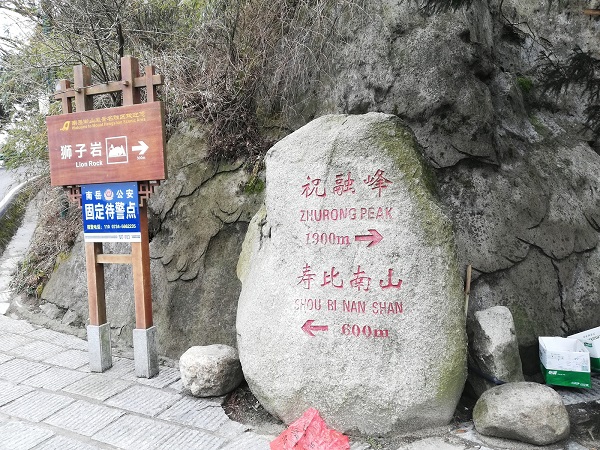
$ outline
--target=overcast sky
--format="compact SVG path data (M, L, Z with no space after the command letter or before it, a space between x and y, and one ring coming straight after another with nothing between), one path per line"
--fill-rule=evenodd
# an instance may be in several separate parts
M3 37L18 38L23 36L28 32L28 27L27 23L23 17L19 15L11 13L7 11L0 9L0 36ZM4 46L6 44L0 41L0 46Z

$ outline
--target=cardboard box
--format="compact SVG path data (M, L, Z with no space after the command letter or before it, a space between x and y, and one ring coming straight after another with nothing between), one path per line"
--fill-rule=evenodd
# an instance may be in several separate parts
M590 354L590 360L591 370L595 372L600 372L600 326L592 329L585 331L569 336L569 338L577 339L582 342L587 350Z
M582 342L576 339L556 337L539 337L539 353L542 372L546 384L580 388L591 388L590 361L590 356Z

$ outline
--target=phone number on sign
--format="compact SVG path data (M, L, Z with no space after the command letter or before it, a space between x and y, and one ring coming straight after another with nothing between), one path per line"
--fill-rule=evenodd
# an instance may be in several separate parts
M111 228L114 229L135 229L137 225L133 224L117 224L115 225L111 225Z

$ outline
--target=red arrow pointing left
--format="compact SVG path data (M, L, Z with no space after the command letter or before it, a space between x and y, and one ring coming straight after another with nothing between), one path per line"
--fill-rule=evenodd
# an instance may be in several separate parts
M326 325L312 325L314 321L315 320L307 320L301 328L304 332L308 334L309 336L314 337L313 331L328 331L328 326Z

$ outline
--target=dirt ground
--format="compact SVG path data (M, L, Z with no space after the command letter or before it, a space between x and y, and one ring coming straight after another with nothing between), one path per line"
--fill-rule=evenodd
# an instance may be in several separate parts
M600 405L597 401L582 404L567 406L571 424L571 439L586 447L590 450L600 450Z
M265 434L277 435L285 429L285 425L266 411L254 396L245 383L227 396L222 407L232 420L245 424L254 429ZM472 411L476 401L471 396L463 396L458 405L453 420L448 426L422 430L421 431L393 437L351 437L354 442L366 442L375 450L397 450L400 446L429 437L444 437L461 428L464 424L472 421ZM570 440L589 450L600 450L600 402L595 401L574 405L567 406L571 425L571 431ZM564 442L551 446L543 447L523 445L518 445L519 448L534 448L542 450L547 449L568 448ZM502 440L501 447L495 447L510 449L512 441ZM456 440L455 435L451 441ZM495 442L501 441L496 438ZM513 448L517 448L516 444Z

